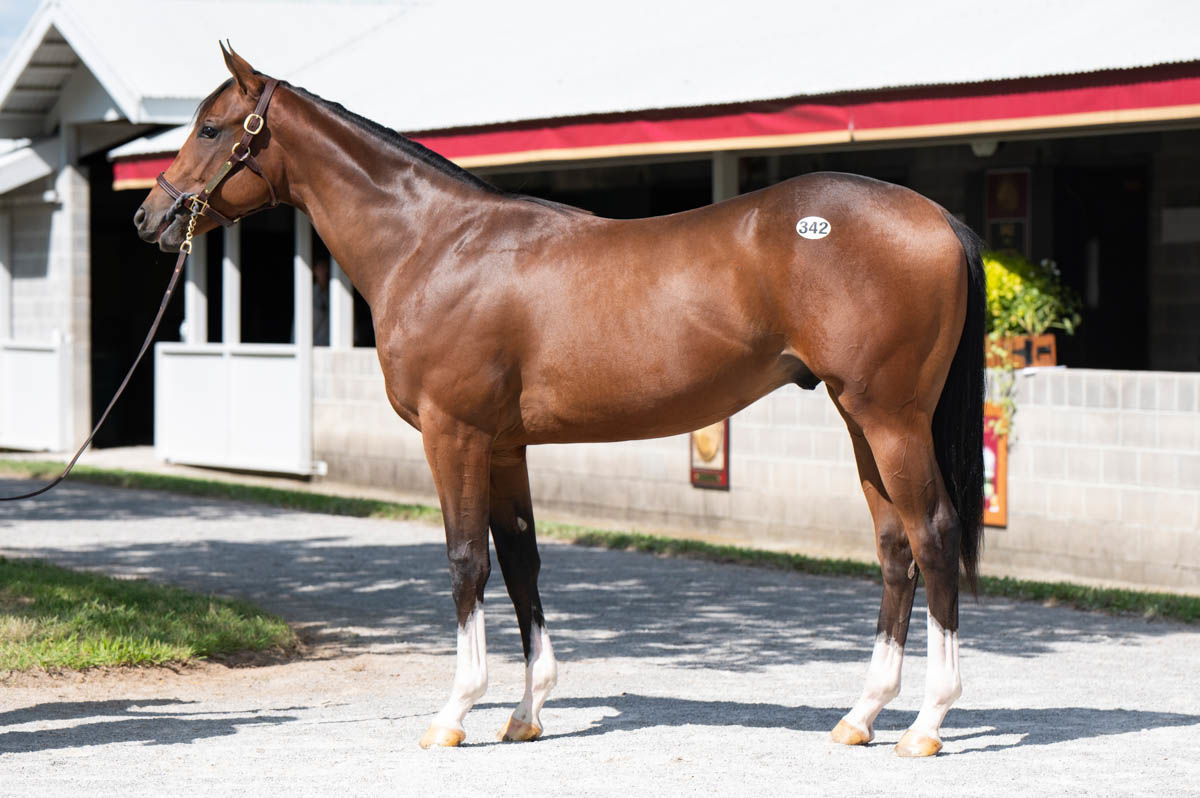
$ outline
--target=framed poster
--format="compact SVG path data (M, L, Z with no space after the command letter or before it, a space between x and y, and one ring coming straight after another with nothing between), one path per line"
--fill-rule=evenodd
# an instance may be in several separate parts
M987 526L1004 528L1007 524L1007 433L999 434L997 430L1004 419L1003 408L988 401L985 405L984 422L984 507L983 522Z
M1030 244L1031 191L1031 176L1028 168L989 170L986 174L986 192L985 203L986 235L989 246L996 250L1014 250L1029 258Z
M723 490L729 490L729 418L691 433L690 438L690 476L693 487Z

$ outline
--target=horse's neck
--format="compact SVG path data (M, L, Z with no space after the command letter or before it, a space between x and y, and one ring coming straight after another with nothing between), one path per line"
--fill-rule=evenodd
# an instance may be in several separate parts
M285 153L288 201L305 212L335 260L373 309L384 290L384 285L398 269L427 268L431 257L446 245L443 239L457 235L454 218L467 218L481 202L495 201L497 196L437 168L305 98L290 95L289 110L295 110L280 136Z

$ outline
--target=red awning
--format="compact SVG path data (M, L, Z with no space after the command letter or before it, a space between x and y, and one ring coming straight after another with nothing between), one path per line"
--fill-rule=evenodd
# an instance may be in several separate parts
M1160 123L1182 120L1200 120L1200 62L1149 68L957 86L925 87L694 109L680 109L548 120L476 128L420 132L411 137L465 167L734 150L761 150L889 140L900 142L959 137L1002 136L1006 134ZM174 155L149 155L114 162L114 188L149 188Z
M126 158L113 162L113 189L118 191L129 189L149 189L155 185L158 174L165 171L174 160L175 154L156 154Z

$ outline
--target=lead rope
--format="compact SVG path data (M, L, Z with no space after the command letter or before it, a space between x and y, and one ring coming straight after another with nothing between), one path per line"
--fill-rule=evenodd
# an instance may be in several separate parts
M124 390L151 343L158 329L187 258L191 252L193 236L198 214L194 210L189 220L185 240L181 246L175 267L152 325L133 363L98 421L87 438L61 473L50 482L37 490L20 495L0 497L0 501L15 501L35 497L52 489L66 478L84 452L90 445Z

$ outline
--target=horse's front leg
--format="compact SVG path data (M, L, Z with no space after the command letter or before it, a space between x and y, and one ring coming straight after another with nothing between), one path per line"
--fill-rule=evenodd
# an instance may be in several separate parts
M518 449L494 453L491 472L490 522L497 555L509 594L515 609L521 634L526 664L524 696L498 735L501 741L525 741L537 739L543 733L539 713L556 681L557 667L549 636L546 630L538 588L540 560L535 534L534 522L524 447Z
M443 514L452 587L458 622L456 670L450 697L420 740L421 747L459 745L466 737L462 719L484 692L487 686L486 647L483 600L485 586L490 573L488 542L489 474L492 436L434 410L421 413L424 447L434 478Z

